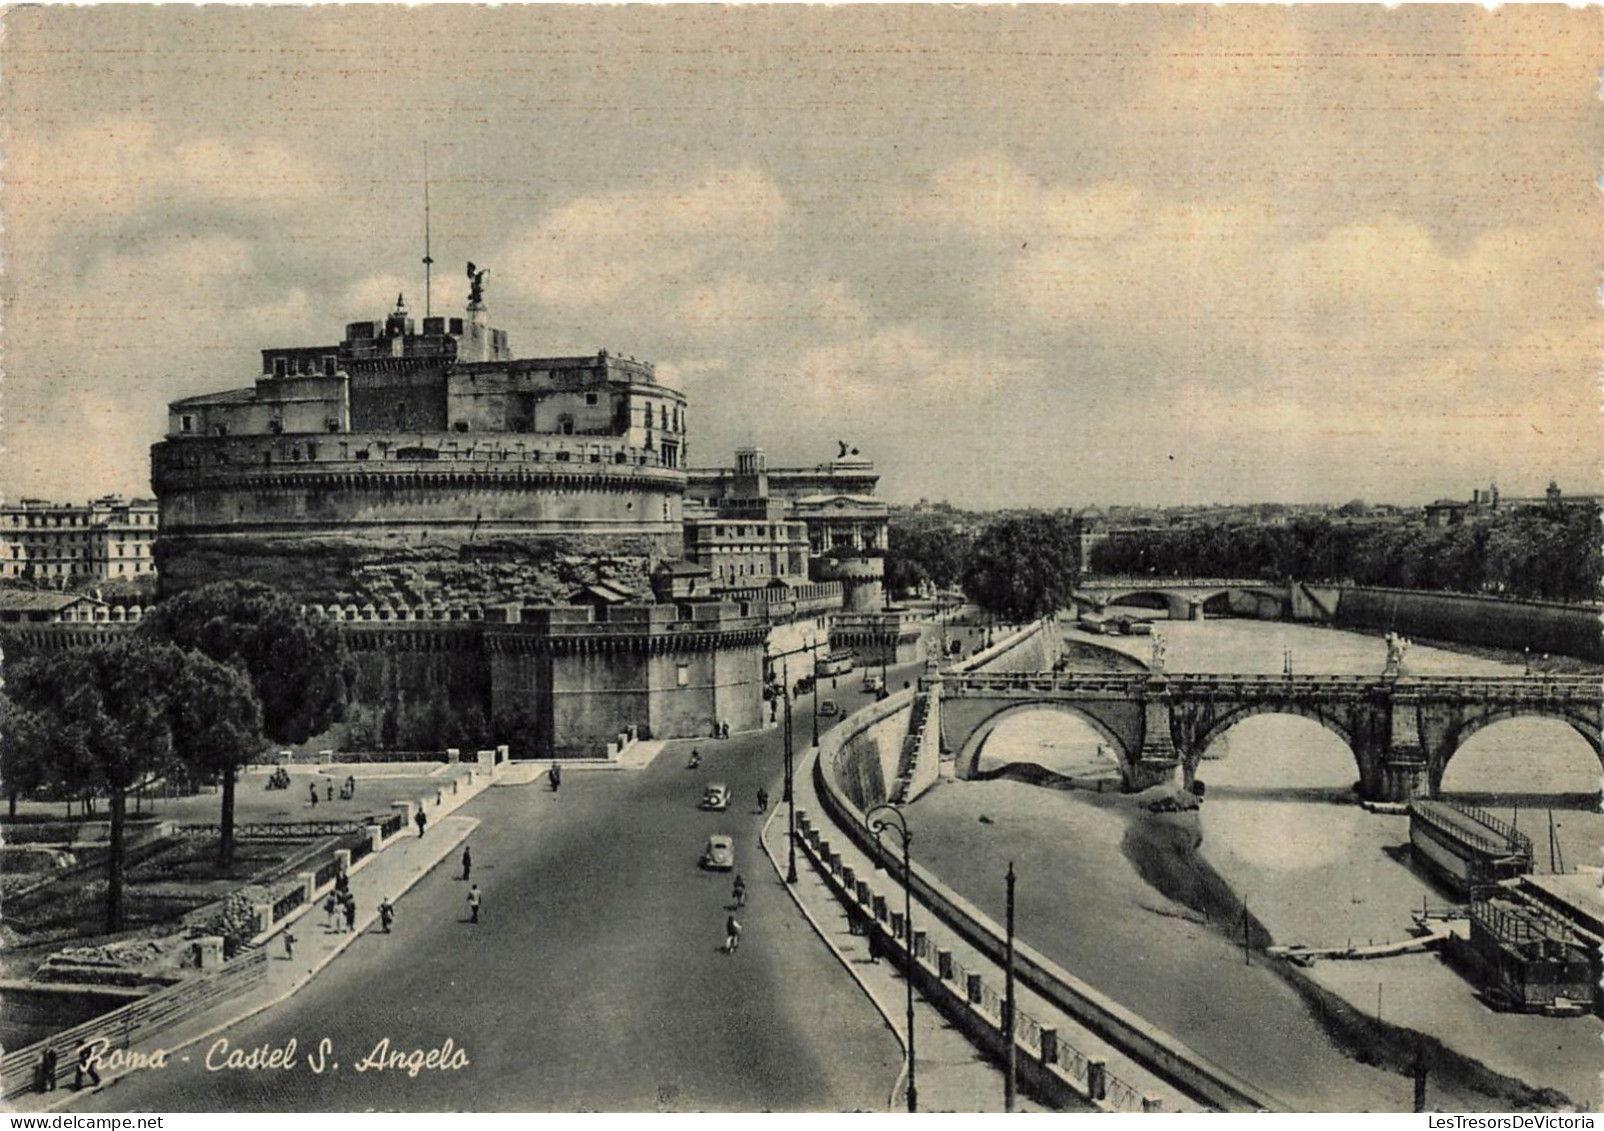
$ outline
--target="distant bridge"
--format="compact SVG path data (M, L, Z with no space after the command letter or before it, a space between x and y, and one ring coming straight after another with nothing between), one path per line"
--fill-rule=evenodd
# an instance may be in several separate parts
M1130 603L1162 605L1173 620L1202 620L1206 604L1235 596L1248 599L1259 605L1267 603L1280 613L1285 613L1294 599L1293 587L1261 580L1241 579L1206 579L1139 577L1087 578L1075 586L1073 597L1080 609L1099 611L1112 604Z
M985 741L1005 719L1024 710L1059 709L1076 715L1102 734L1118 757L1125 785L1136 790L1171 779L1178 767L1189 784L1204 752L1213 740L1240 720L1262 713L1297 715L1315 721L1341 738L1355 757L1361 793L1366 800L1403 801L1418 795L1437 795L1446 766L1471 734L1497 721L1526 716L1553 717L1570 725L1588 742L1604 767L1604 701L1598 676L1388 677L1320 675L1283 676L1141 673L978 673L927 678L922 684L940 684L939 717L943 749L956 753L958 777L972 777Z

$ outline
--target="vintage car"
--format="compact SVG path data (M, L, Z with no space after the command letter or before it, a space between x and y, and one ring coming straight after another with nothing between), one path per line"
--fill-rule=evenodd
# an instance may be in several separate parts
M704 869L723 871L733 870L735 863L733 840L729 835L715 835L709 837L701 859L701 865Z
M730 791L728 786L721 782L714 782L706 786L699 805L701 809L713 811L724 811L728 806L730 798Z

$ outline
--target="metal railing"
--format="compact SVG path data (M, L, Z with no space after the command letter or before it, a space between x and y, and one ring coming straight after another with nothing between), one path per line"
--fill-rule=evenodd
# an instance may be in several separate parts
M274 903L272 909L271 921L276 923L283 919L294 910L304 904L306 899L305 886L298 886L288 892Z
M215 971L204 972L93 1019L6 1054L0 1062L0 1098L10 1098L34 1088L34 1074L47 1047L57 1050L59 1076L71 1070L80 1046L104 1037L116 1049L128 1048L149 1033L173 1023L224 998L237 996L257 984L266 976L267 951L254 948Z
M312 839L334 836L342 836L361 831L364 827L361 823L349 821L309 821L305 822L273 822L237 824L234 830L236 839ZM219 837L222 831L219 824L181 824L175 828L177 836L193 838Z

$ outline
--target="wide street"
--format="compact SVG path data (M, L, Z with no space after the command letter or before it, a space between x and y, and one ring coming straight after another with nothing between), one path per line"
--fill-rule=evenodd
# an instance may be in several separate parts
M702 768L686 769L687 743L673 743L643 772L569 771L557 795L539 783L494 788L459 811L484 822L469 840L485 902L481 924L469 924L456 852L398 900L394 934L372 928L295 997L225 1032L231 1047L299 1045L293 1070L208 1071L203 1063L210 1040L188 1048L170 1067L135 1073L78 1106L79 1110L883 1110L901 1067L901 1048L867 999L799 913L758 845L757 788L764 786L778 805L783 777L779 728L722 742L701 741ZM749 889L743 942L733 957L720 952L732 878L699 869L698 854L710 833L730 833ZM437 1049L449 1040L470 1062L458 1070L354 1071L384 1038L392 1051ZM725 814L697 809L703 786L714 779L729 783L735 798ZM794 719L798 752L811 741L810 702L804 697ZM863 699L856 672L832 696L850 711ZM331 1044L326 1072L312 1071L312 1055L325 1037ZM321 915L301 920L302 932L322 931Z

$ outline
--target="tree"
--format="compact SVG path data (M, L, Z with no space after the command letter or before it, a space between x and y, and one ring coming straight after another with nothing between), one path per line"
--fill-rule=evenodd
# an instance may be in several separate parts
M140 633L150 638L166 640L241 670L250 680L260 701L265 734L274 743L297 745L342 720L355 670L340 634L331 622L310 618L285 594L258 582L226 581L190 590L158 605L141 623Z
M4 782L8 803L8 816L15 820L19 795L32 792L50 779L50 761L46 755L45 738L41 721L35 714L19 705L8 695L0 692L0 777Z
M186 736L184 747L193 763L219 774L222 785L220 860L225 864L232 861L235 772L262 751L261 733L274 743L300 744L343 718L355 670L340 635L331 623L307 617L300 606L275 589L257 582L226 581L191 590L159 605L140 625L139 633L147 639L167 641L237 671L254 695L240 695L240 688L217 674L196 674L197 686L219 696L222 704L214 709L193 708L178 721L197 728L197 737ZM200 735L208 736L204 746L196 746ZM230 710L240 712L231 722Z
M176 647L131 637L111 644L101 644L51 654L26 662L12 673L8 684L19 706L38 717L43 748L57 766L89 779L71 783L86 791L98 788L106 793L110 815L106 904L106 931L121 931L124 922L123 885L127 793L144 778L167 768L175 761L169 714L173 692L186 686L187 657Z
M966 594L984 609L1014 622L1052 614L1069 603L1077 575L1077 540L1072 521L1061 515L1036 514L1003 519L992 524L974 541L962 582Z
M196 652L186 654L186 663L173 687L167 704L175 755L186 765L218 776L221 796L219 859L225 866L233 861L236 779L239 768L255 759L264 746L261 706L248 678L241 671Z

